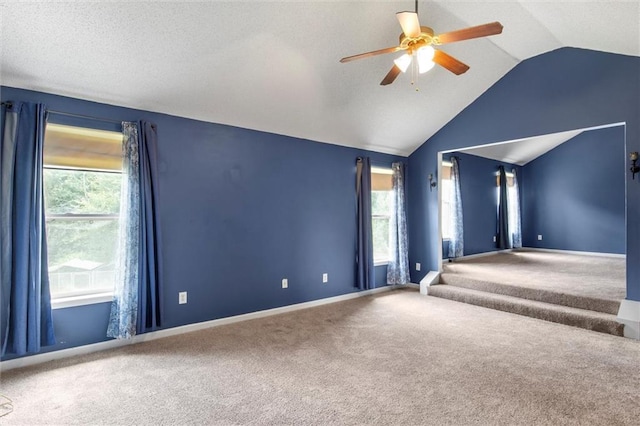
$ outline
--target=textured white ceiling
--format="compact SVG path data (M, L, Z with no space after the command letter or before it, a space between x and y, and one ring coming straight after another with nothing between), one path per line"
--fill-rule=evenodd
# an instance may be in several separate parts
M574 137L583 132L584 130L569 131L534 137L503 143L494 144L461 150L461 152L486 158L518 165L523 166Z
M378 84L391 67L392 54L340 65L340 57L396 45L400 31L394 12L413 9L414 1L230 2L61 2L1 2L0 84L42 91L342 145L360 147L377 151L408 155L492 85L521 60L564 46L570 46L640 56L640 7L638 1L544 2L520 1L419 2L420 24L430 26L438 33L498 20L506 27L501 35L442 46L444 50L471 66L468 72L458 77L439 67L417 79L418 92L407 74L399 77L393 85L383 87Z

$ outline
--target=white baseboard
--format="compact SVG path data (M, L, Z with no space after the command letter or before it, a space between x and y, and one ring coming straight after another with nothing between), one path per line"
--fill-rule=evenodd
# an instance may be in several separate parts
M555 249L540 248L528 247L524 247L521 249L517 249L515 250L531 251L535 251L555 253L566 254L571 254L587 256L603 257L616 258L626 258L625 254L610 253L596 252L578 251Z
M617 317L617 321L625 325L624 330L624 337L640 340L640 302L631 300L622 300Z
M388 286L321 299L275 308L213 320L145 333L126 340L112 340L45 353L8 360L0 362L0 371L6 371L17 368L31 366L55 360L97 352L120 347L168 337L224 325L281 314L344 301L402 288L402 285ZM412 286L417 284L406 284Z
M512 249L505 249L503 250L498 250L467 255L461 256L463 257L455 258L451 259L451 262L462 261L469 259L473 259L478 258L490 256L502 253L510 252L514 250ZM449 259L443 259L443 264L449 263Z
M421 280L419 285L420 289L420 293L423 295L427 295L429 286L439 283L440 271L429 271L425 277Z
M453 262L489 256L501 253L524 251L534 251L554 253L565 254L569 254L600 257L619 258L626 258L625 254L610 253L596 252L578 251L555 249L528 247L521 247L523 248L498 250L462 256L453 260ZM443 264L448 263L450 259L443 259Z

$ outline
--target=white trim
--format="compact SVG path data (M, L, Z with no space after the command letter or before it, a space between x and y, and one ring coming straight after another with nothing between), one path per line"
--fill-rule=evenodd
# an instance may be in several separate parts
M526 247L515 249L510 249L498 250L462 256L453 260L462 260L471 259L489 256L496 254L502 253L524 251L534 251L564 254L568 254L590 256L599 257L620 258L624 259L627 255L621 254L596 252L576 251L553 249ZM443 259L442 264L448 263L449 259Z
M554 253L569 254L588 256L601 257L618 258L625 259L627 254L606 253L600 252L574 251L570 250L552 249L543 248L523 247L522 250L525 251L537 251Z
M379 266L388 265L389 261L388 259L382 259L380 260L374 260L374 267Z
M548 133L542 134L532 135L525 137L516 139L499 141L472 146L461 147L442 151L438 152L441 154L446 153L458 152L469 149L499 145L522 141L533 138L550 135L558 133L562 133L575 130L584 132L585 131L597 130L621 126L626 126L626 122L616 122L618 123L613 123L582 128L577 129L573 129L561 130L557 132ZM416 151L414 150L411 154Z
M498 250L492 251L473 254L469 255L465 255L461 257L452 259L454 263L457 260L462 260L478 258L485 257L501 253L511 252L514 250L512 249L505 249L501 250ZM448 263L450 259L443 259L443 264Z
M113 291L108 293L103 293L69 297L53 299L51 300L52 309L59 309L78 306L101 303L110 302L113 300Z
M628 300L622 300L617 317L617 321L625 325L624 330L624 337L640 340L640 301Z
M13 359L0 362L0 372L39 364L59 359L67 358L144 342L196 331L229 324L276 315L358 298L402 288L402 286L387 286L301 303L244 314L176 327L138 335L129 340L112 340L40 354Z
M425 277L421 280L419 285L421 294L426 295L428 294L428 287L438 283L441 271L429 271Z
M436 191L437 213L437 233L439 241L439 244L437 252L437 264L440 265L440 271L442 271L443 251L443 242L442 211L442 179L443 157L442 151L437 152L437 164L436 169L437 173L436 180ZM426 286L423 291L422 280L421 282L421 294L426 294ZM433 190L429 186L430 191Z

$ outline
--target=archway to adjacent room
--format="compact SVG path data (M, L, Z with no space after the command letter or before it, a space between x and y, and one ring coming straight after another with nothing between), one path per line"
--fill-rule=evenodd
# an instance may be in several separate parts
M441 283L461 288L465 291L495 292L504 297L516 296L543 303L556 303L574 309L586 309L615 315L626 293L626 188L628 163L624 123L615 123L608 125L579 129L548 135L439 152L437 179L439 214L440 259ZM499 165L517 170L520 191L523 249L500 251L495 246L498 194L495 174ZM449 263L446 255L447 241L443 237L443 197L447 187L443 160L448 160L453 154L459 159L464 231L464 256ZM449 297L459 300L485 296L468 293ZM485 303L500 304L494 300Z

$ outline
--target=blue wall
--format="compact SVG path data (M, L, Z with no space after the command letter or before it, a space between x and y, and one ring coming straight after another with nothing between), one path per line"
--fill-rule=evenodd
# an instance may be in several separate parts
M158 125L160 171L159 196L165 283L165 328L204 321L354 292L356 215L355 206L355 158L367 154L374 165L390 167L392 161L408 161L405 158L149 112L101 104L36 92L2 87L2 100L19 100L45 103L51 110L121 121L150 120ZM108 313L108 303L54 310L55 327L60 341L52 350L103 341ZM386 281L386 267L377 267L375 282L381 285ZM179 291L188 291L188 305L178 305ZM281 278L289 278L289 289L281 289ZM322 273L329 273L329 283L322 284Z
M460 185L463 210L464 244L464 254L468 255L493 251L497 251L496 244L493 239L497 231L497 207L496 174L500 165L504 166L506 171L510 171L515 168L519 177L519 185L523 186L522 172L520 167L515 165L459 152L443 154L443 159L447 160L454 155L459 158ZM448 245L445 241L443 245L443 258L447 257Z
M624 150L624 126L609 128L589 131L582 133L524 166L525 174L529 179L523 193L526 207L523 213L523 245L532 247L625 254L625 190L626 158ZM538 233L544 237L542 241L537 240Z
M438 236L438 209L436 193L428 190L427 175L437 170L437 152L540 135L615 123L625 123L626 152L640 150L640 58L573 48L563 48L521 62L414 152L409 158L408 196L409 200L410 258L413 282L419 282L429 270L438 270L438 253L441 249ZM626 233L627 273L627 298L640 301L640 220L640 180L633 181L627 172L626 179L626 217L635 219L627 221ZM416 262L423 263L422 272L413 271Z

